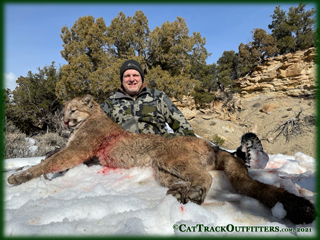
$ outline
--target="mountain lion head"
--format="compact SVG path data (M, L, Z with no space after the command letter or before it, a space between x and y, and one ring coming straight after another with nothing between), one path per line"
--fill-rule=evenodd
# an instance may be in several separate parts
M68 128L75 129L79 128L84 121L89 117L91 116L92 109L93 103L93 99L91 95L87 95L84 97L79 97L74 99L67 103L65 107L64 118L64 123Z

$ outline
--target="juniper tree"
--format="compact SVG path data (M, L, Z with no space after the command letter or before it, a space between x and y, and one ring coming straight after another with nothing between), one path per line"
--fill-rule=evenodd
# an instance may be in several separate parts
M117 88L118 82L113 77L113 69L109 67L117 61L106 54L104 49L107 42L107 38L106 34L107 28L102 17L95 20L93 16L85 16L78 19L69 30L67 26L62 27L60 35L62 39L64 48L61 52L62 57L69 63L62 66L63 78L57 85L57 95L63 99L70 99L78 95L89 94L93 95L97 101L100 101Z
M203 39L199 33L194 32L192 36L189 36L189 31L185 19L177 16L177 19L171 23L168 21L162 24L161 27L156 27L150 34L148 44L149 58L151 62L151 65L155 67L160 65L162 70L168 71L172 77L183 74L189 74L193 63L199 62L204 65L208 54L204 46L206 42L204 37Z
M214 101L215 97L214 93L212 92L215 91L218 87L218 72L217 67L215 63L207 65L206 65L200 69L199 74L199 81L200 83L194 89L193 97L194 97L196 104L202 108L213 101Z
M146 84L147 82L149 86L149 87L159 89L157 90L163 91L170 97L180 98L184 95L190 95L193 90L199 83L199 81L193 79L186 75L183 75L171 76L169 72L167 71L162 70L160 66L157 66L157 67L150 69L145 77Z
M237 78L236 63L237 54L233 51L224 51L222 55L218 60L217 62L218 66L217 65L218 75L218 87L223 91L227 88L232 87L234 80Z
M50 66L46 66L43 68L38 68L38 73L33 73L29 71L26 77L20 76L17 80L17 87L12 92L12 97L10 102L6 107L6 113L7 119L14 123L20 130L28 134L40 131L56 131L56 124L53 120L53 117L56 111L60 109L63 105L62 101L58 99L55 93L55 86L61 79L61 69L56 67L53 62Z
M146 59L147 44L148 38L150 31L148 25L148 21L146 17L142 11L136 11L134 17L127 16L122 12L118 13L118 16L113 19L110 24L107 28L106 37L107 35L107 51L113 56L118 58L127 59L133 56L142 56Z
M280 5L275 8L273 15L271 15L272 19L272 23L267 26L272 30L272 36L277 39L277 46L280 50L280 54L284 54L290 52L292 52L305 49L309 47L315 46L316 42L316 37L315 22L316 24L315 15L316 11L312 8L311 10L306 11L305 8L307 4L301 2L298 7L290 7L288 13L280 9Z
M256 65L262 64L265 60L267 58L275 56L279 53L277 46L277 42L275 38L271 35L267 33L264 29L257 29L252 30L252 40L247 44L240 43L239 48L239 64L240 76L244 76L246 74L251 72Z

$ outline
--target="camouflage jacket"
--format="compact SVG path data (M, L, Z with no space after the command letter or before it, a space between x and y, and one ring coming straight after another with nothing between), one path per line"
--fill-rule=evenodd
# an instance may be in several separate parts
M114 121L120 125L124 129L131 132L140 133L148 133L161 135L165 137L172 137L185 135L190 136L195 136L194 132L192 128L178 108L175 106L165 93L157 90L146 87L134 98L133 98L125 94L119 89L117 90L116 94L107 99L101 106L102 110ZM166 121L172 129L175 133L168 133L166 129Z

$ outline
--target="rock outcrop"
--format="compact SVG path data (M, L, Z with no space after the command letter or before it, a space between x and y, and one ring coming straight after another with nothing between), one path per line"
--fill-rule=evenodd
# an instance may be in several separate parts
M315 65L316 57L315 48L309 48L309 49L275 57L266 59L266 63L255 67L251 75L236 80L236 85L240 90L240 96L243 97L251 96L255 94L274 92L281 96L281 94L295 97L300 96L312 96L315 94L316 64Z
M222 147L233 150L240 146L240 140L242 135L247 132L252 132L257 134L263 143L264 149L268 154L276 154L293 155L299 151L311 156L315 156L316 143L315 132L315 98L306 96L314 96L315 90L315 76L316 70L315 51L314 47L307 50L268 59L264 65L256 67L251 75L237 80L238 87L240 88L240 94L233 94L231 99L225 99L220 91L215 92L217 99L213 102L207 105L206 109L198 109L192 96L185 96L180 99L172 99L175 104L185 116L193 128L196 134L210 141L224 140ZM288 120L296 117L301 111L301 117L309 119L308 126L303 129L302 133L293 136L288 143L285 137L282 133L275 141L275 138L279 133L278 129L279 125Z

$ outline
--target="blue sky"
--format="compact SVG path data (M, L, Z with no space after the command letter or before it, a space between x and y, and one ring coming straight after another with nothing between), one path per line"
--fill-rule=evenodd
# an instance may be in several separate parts
M216 63L223 52L233 50L237 53L240 42L247 43L252 39L251 31L255 28L261 28L270 32L268 26L272 21L271 16L276 6L280 5L282 10L288 11L290 6L299 6L297 2L284 4L280 3L240 4L231 3L227 4L210 3L206 4L146 4L113 4L109 3L101 4L39 4L24 4L20 3L12 4L8 3L4 5L4 45L5 52L4 63L5 87L13 90L16 86L15 82L19 76L27 76L28 71L38 73L37 67L41 68L54 62L57 66L66 64L60 53L62 49L62 41L60 37L61 29L64 25L70 29L79 17L91 15L96 19L102 17L108 26L121 10L127 16L133 16L136 10L142 10L148 19L150 31L167 21L172 22L179 16L185 18L190 35L194 32L200 32L201 36L206 38L206 47L211 56L207 60L207 64ZM317 8L315 3L309 3L305 9Z

